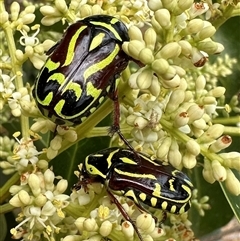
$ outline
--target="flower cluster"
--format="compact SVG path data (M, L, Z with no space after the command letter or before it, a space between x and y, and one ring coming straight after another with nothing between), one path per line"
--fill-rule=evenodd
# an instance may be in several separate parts
M26 241L49 240L98 240L104 239L133 241L138 240L191 241L195 239L187 212L179 215L168 214L170 224L159 227L156 217L161 221L162 211L148 207L152 215L139 210L140 205L122 196L115 195L117 206L106 190L108 186L108 178L105 183L91 183L67 195L68 181L54 174L54 170L49 168L49 161L78 141L88 136L108 135L105 127L92 128L103 118L94 113L79 127L58 126L41 114L36 105L32 93L32 82L26 70L31 64L37 71L43 66L49 54L54 50L54 45L61 35L52 31L43 31L44 26L49 28L56 23L60 24L71 23L91 15L102 14L114 16L124 22L129 30L130 41L124 42L121 48L136 64L130 64L120 78L119 91L121 102L121 130L135 150L148 154L152 160L161 161L178 169L193 169L200 163L204 179L209 183L224 182L226 189L236 196L240 195L240 182L234 171L240 171L240 153L235 151L227 152L226 148L234 142L229 134L239 131L239 118L234 120L234 131L226 132L226 118L222 123L214 118L221 116L228 117L235 113L240 113L239 96L235 95L230 99L229 103L225 103L225 93L228 89L219 85L219 77L225 78L230 76L237 60L228 55L217 57L213 64L210 60L212 55L220 54L225 48L222 44L214 40L214 36L221 22L240 13L240 3L236 1L219 1L213 4L211 0L196 3L192 0L110 0L72 0L68 3L64 0L54 0L45 4L35 4L25 1L22 5L14 1L6 12L3 1L0 1L0 39L2 43L0 55L0 89L1 133L11 134L17 130L4 130L12 120L21 131L22 139L18 140L19 132L13 134L15 140L5 136L0 138L0 166L4 174L13 174L12 183L20 176L20 184L2 188L10 191L12 197L9 202L13 207L21 209L16 219L19 224L10 230L14 239L21 238ZM194 189L192 193L192 205L202 217L209 208L207 196L197 197L198 190ZM36 141L42 138L44 147L40 149ZM36 19L36 10L42 14L42 20ZM50 132L52 135L48 143L44 139ZM89 121L93 126L83 126ZM203 159L198 159L201 154Z

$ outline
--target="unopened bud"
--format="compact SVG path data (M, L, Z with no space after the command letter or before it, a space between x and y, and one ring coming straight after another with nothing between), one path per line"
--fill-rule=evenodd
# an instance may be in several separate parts
M145 31L144 36L144 40L147 48L148 48L153 51L155 49L155 45L156 43L157 37L156 33L153 28L149 28Z
M161 26L161 27L165 29L169 29L171 26L171 17L170 12L166 9L163 8L158 10L155 13L155 18Z
M223 136L218 139L212 144L210 145L209 150L210 151L217 153L217 152L221 151L221 150L226 148L231 145L232 141L231 137L229 135L225 135Z
M137 40L141 42L143 42L143 38L141 30L137 27L133 25L129 28L128 33L131 40Z
M240 195L240 183L239 181L234 174L230 169L227 169L227 177L225 181L226 186L228 189L232 194L237 196Z
M215 160L213 161L212 162L212 166L213 174L214 178L218 181L222 181L221 182L225 180L227 176L227 173L225 168L216 160Z

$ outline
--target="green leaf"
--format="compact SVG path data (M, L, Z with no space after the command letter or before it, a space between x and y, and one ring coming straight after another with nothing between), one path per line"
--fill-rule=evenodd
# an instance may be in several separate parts
M7 225L5 217L2 213L0 216L0 224L1 230L0 241L4 241L7 234Z

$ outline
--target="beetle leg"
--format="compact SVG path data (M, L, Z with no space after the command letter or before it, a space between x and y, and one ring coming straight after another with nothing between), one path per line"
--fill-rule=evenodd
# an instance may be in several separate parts
M136 225L133 221L129 216L126 211L116 198L107 187L108 196L109 195L111 200L117 207L125 219L125 220L129 221L132 225L140 240L141 241L143 241L143 239Z

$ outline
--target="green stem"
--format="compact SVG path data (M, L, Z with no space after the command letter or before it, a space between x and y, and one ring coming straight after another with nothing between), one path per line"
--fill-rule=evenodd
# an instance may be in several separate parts
M9 51L9 54L11 58L11 61L12 71L15 76L15 84L17 92L20 88L22 88L23 87L22 70L18 63L16 59L15 52L16 54L16 47L13 35L13 29L12 29L9 21L5 22L2 27L4 31ZM21 126L22 136L26 138L29 136L29 121L28 117L21 115L20 119L21 121ZM6 11L5 9L4 2L1 0L0 3L0 13L2 13Z

